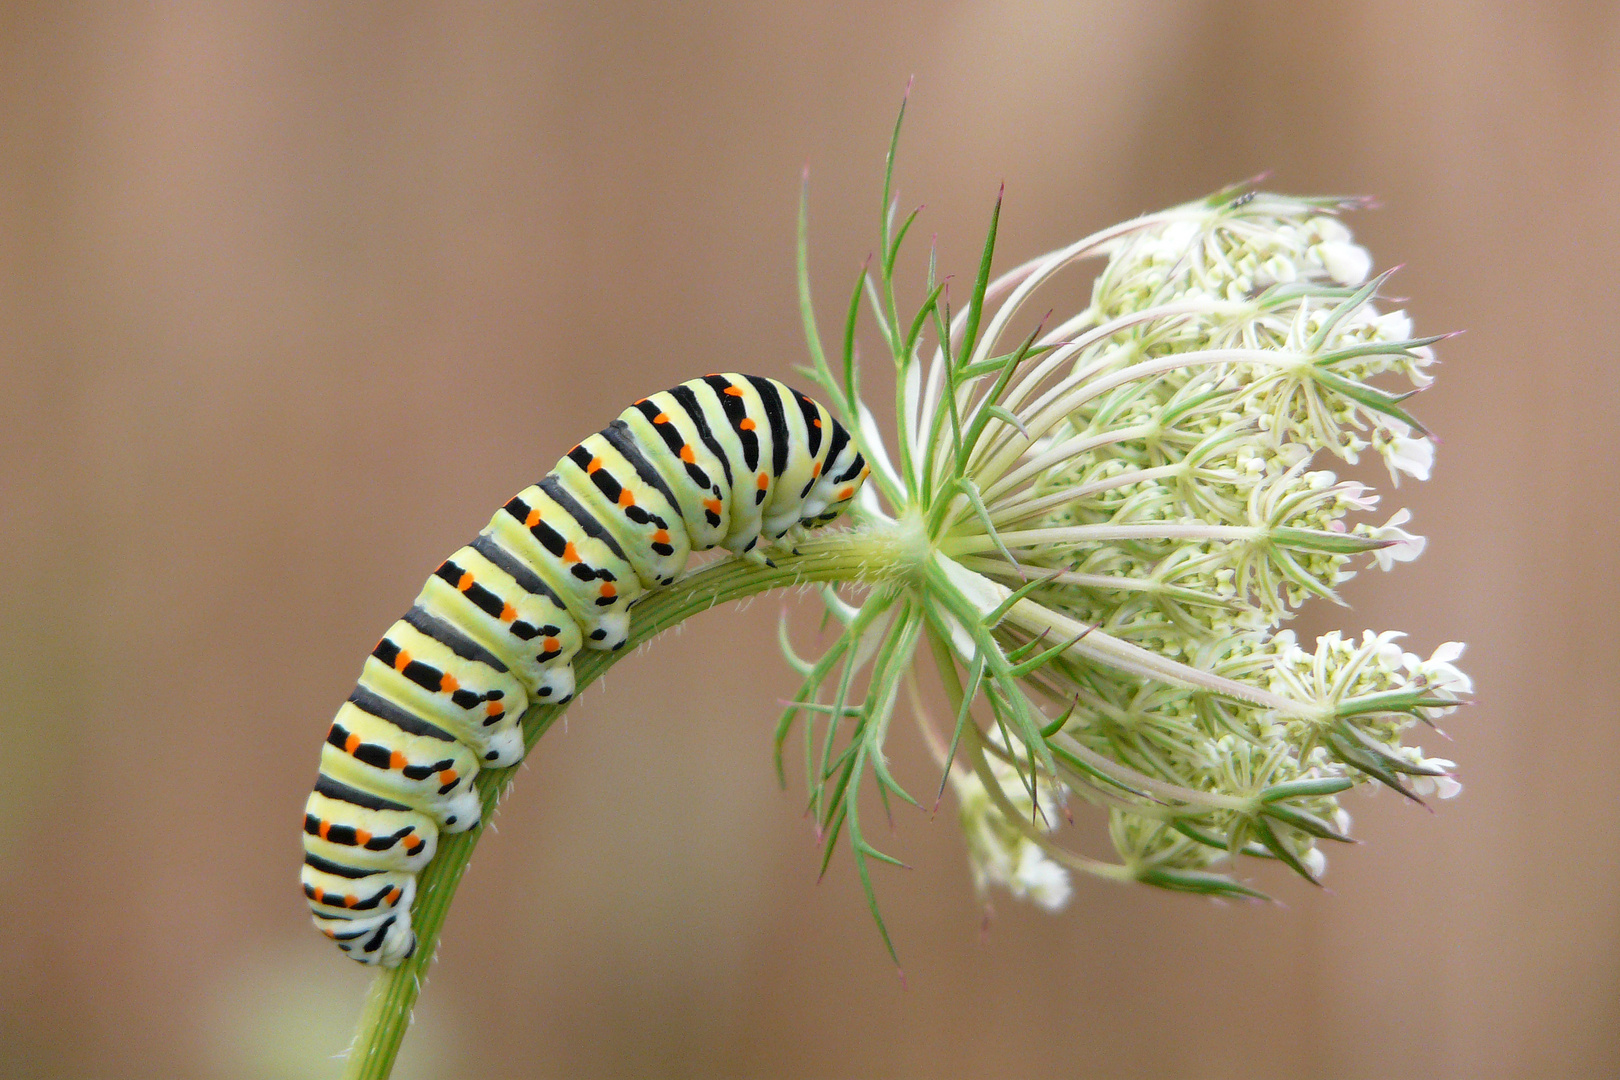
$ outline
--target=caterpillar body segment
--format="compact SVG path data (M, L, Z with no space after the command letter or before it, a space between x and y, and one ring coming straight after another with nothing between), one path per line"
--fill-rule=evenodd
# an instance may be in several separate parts
M552 704L567 701L573 694L572 658L581 646L578 625L555 592L541 578L483 535L473 544L458 550L429 577L415 605L456 626L503 661L538 701Z
M564 490L555 474L517 494L498 512L490 527L500 541L512 544L515 555L532 561L533 567L557 593L580 626L584 647L602 650L618 649L628 636L628 605L643 590L620 544L580 501Z
M418 810L449 831L464 831L478 821L478 802L471 783L480 768L473 751L448 734L393 703L368 696L363 708L353 700L365 692L359 688L339 709L321 752L320 773L334 780Z
M576 444L548 475L507 501L475 539L440 563L405 616L391 626L363 665L359 684L338 712L322 748L319 777L305 807L302 883L316 926L353 960L395 966L416 948L409 918L418 874L437 850L438 831L461 832L479 824L481 807L474 781L480 768L512 766L524 755L520 718L530 703L565 703L576 691L572 660L581 648L617 650L629 639L631 605L648 591L674 582L692 553L719 547L756 559L760 543L833 520L852 500L869 471L849 434L819 402L768 378L725 373L696 379L638 401L607 427Z
M358 792L326 794L317 789L306 805L304 850L327 861L358 869L418 872L436 852L438 828L432 819L401 804L365 805L350 801Z
M573 490L619 540L642 587L649 589L670 583L683 570L691 550L675 493L636 445L623 421L617 420L605 430L582 441L558 463L557 476Z
M724 449L709 429L698 393L688 384L642 399L620 417L643 447L663 449L653 460L668 485L682 493L681 511L692 550L707 550L720 545L728 533L731 475Z
M357 697L361 690L424 721L472 750L480 763L496 767L514 764L522 757L522 737L517 725L528 702L525 687L507 671L497 671L481 661L466 659L402 619L380 640L363 667L357 695L350 701L377 715L388 715Z
M352 877L341 864L325 864L319 857L307 855L302 877L304 890L316 927L346 954L361 962L395 966L414 951L415 938L409 922L409 913L416 887L416 873L403 871L366 871Z
M828 439L827 462L812 484L800 510L802 523L807 526L824 524L833 520L843 512L854 499L871 470L846 430L836 424Z

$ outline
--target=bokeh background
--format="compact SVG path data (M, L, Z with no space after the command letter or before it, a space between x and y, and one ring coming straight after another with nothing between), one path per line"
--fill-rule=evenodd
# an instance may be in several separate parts
M1350 585L1351 610L1312 609L1299 630L1405 628L1419 652L1462 637L1480 701L1449 724L1466 791L1432 815L1388 797L1351 798L1363 847L1334 851L1327 893L1255 868L1284 905L1231 906L1086 882L1057 918L1001 898L986 934L951 815L900 814L887 846L916 869L879 872L878 886L909 977L903 990L870 924L846 853L821 884L798 781L779 792L769 769L770 726L792 676L774 654L775 598L697 619L612 673L537 750L462 887L397 1076L1595 1077L1620 1070L1620 869L1617 865L1616 308L1620 18L1609 3L1048 3L383 5L0 5L0 1076L308 1078L333 1075L368 980L312 931L295 884L299 817L325 726L371 644L434 564L571 444L641 394L717 368L785 375L802 356L791 269L800 169L812 174L814 269L829 322L875 235L882 152L907 77L917 76L897 178L950 271L969 277L998 183L1006 182L1000 265L1268 168L1282 191L1376 194L1384 207L1352 219L1426 333L1462 328L1419 412L1443 438L1435 480L1399 491L1431 545L1422 561ZM897 727L899 774L928 787L926 759Z

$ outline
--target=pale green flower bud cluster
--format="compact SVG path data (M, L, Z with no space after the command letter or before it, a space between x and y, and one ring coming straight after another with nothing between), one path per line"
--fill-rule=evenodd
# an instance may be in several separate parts
M1425 480L1433 459L1432 441L1411 437L1415 425L1400 413L1387 393L1363 394L1371 379L1393 372L1419 391L1431 383L1432 339L1413 339L1411 320L1402 310L1380 312L1364 285L1373 260L1334 214L1343 204L1258 193L1251 198L1184 206L1161 227L1121 241L1092 292L1096 322L1105 323L1187 301L1206 300L1206 310L1181 319L1156 320L1121 333L1111 345L1133 350L1120 361L1213 349L1265 349L1277 355L1260 362L1237 362L1225 367L1226 389L1241 399L1234 411L1283 443L1328 450L1351 464L1369 447L1382 456L1396 480L1404 472ZM1209 373L1200 371L1169 380L1176 389L1195 379L1208 382ZM1229 392L1210 404L1232 404Z
M1041 476L1036 491L1097 491L1048 517L1047 523L1194 521L1238 527L1344 532L1347 514L1370 509L1376 500L1360 485L1308 467L1315 452L1323 449L1352 463L1369 446L1384 456L1393 474L1427 478L1434 444L1417 437L1390 395L1366 383L1391 372L1419 388L1427 384L1433 350L1412 338L1405 313L1378 314L1371 291L1359 287L1371 261L1340 222L1309 201L1261 195L1233 206L1186 208L1163 226L1122 241L1094 287L1093 321L1131 324L1078 356L1075 368L1096 374L1185 353L1192 364L1126 383L1083 405L1048 442L1089 434L1098 446ZM1326 596L1352 575L1350 555L1323 545L1209 541L1195 547L1172 543L1076 551L1075 571L1118 561L1103 572L1255 603L1269 623L1312 595ZM1181 603L1176 612L1225 633L1235 617L1213 604L1196 611ZM1224 352L1237 354L1229 363L1206 363Z
M1212 645L1199 662L1210 671L1316 707L1315 715L1288 717L1246 703L1186 697L1154 703L1156 708L1136 719L1141 726L1176 732L1183 740L1181 757L1161 748L1159 760L1176 762L1171 771L1187 786L1257 799L1278 785L1373 776L1422 796L1452 797L1460 791L1449 760L1425 757L1419 748L1402 744L1403 735L1414 725L1444 712L1472 690L1471 681L1454 666L1463 646L1445 642L1426 660L1393 644L1400 634L1365 632L1359 642L1335 632L1319 637L1314 652L1300 648L1291 630L1270 635L1248 634ZM1200 869L1216 863L1232 849L1267 855L1264 845L1252 840L1257 822L1252 808L1219 809L1174 823L1114 808L1110 834L1126 860L1159 868ZM1315 841L1344 837L1351 821L1333 793L1293 798L1287 806L1330 828L1316 832L1272 826L1272 834L1316 878L1327 864ZM1090 746L1104 745L1105 724L1084 731L1068 730Z
M1053 664L1045 687L1078 703L1063 734L1134 770L1190 789L1254 799L1278 784L1373 777L1416 794L1455 794L1450 763L1401 744L1406 730L1471 688L1453 664L1462 646L1448 643L1425 662L1393 645L1397 633L1367 634L1360 643L1330 633L1309 653L1275 626L1310 595L1328 596L1351 575L1357 536L1384 544L1369 552L1384 570L1421 552L1423 541L1399 528L1410 516L1402 509L1383 527L1346 521L1378 502L1367 488L1310 466L1320 450L1352 462L1370 446L1393 474L1427 479L1433 449L1390 395L1368 381L1389 374L1422 388L1434 356L1403 312L1378 313L1374 288L1362 285L1372 261L1321 203L1259 195L1216 205L1195 204L1118 243L1093 289L1092 325L1123 327L1075 356L1073 370L1089 380L1147 365L1158 370L1088 398L1036 446L1043 449L1083 440L1089 448L1046 469L1028 488L1039 501L1063 492L1084 493L1034 520L1036 529L1118 528L1121 538L1015 554L1025 571L1048 566L1071 575L1031 592L1032 599L1155 653L1309 706L1296 716L1066 658ZM1153 871L1202 869L1235 851L1278 855L1314 879L1326 863L1315 841L1343 834L1348 821L1332 792L1289 801L1308 829L1239 807L1168 817L1154 808L1111 808L1111 837L1129 866ZM1151 365L1181 355L1188 366Z

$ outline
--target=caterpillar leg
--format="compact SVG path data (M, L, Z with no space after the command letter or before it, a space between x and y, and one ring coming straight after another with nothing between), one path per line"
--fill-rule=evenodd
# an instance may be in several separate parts
M776 564L766 555L766 545L754 543L735 556L741 560L759 566L774 568Z

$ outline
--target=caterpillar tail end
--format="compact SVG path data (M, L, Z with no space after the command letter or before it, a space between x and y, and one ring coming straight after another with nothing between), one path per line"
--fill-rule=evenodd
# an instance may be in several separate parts
M394 968L414 954L418 942L409 921L409 908L398 912L382 931L382 940L376 949L367 953L357 942L352 944L339 941L339 948L352 960L363 965ZM331 924L317 915L312 920L317 929L331 937Z
M325 896L311 905L313 924L352 960L367 965L394 967L415 952L416 938L411 923L411 912L415 895L415 873L403 872L388 875L397 884L383 883L390 891L373 903L367 900L355 905L352 897Z
M409 909L401 912L400 919L389 926L383 944L374 956L366 956L351 952L350 957L362 963L388 968L396 967L415 952L417 940L409 921Z
M406 959L412 956L416 950L417 940L409 921L409 910L403 913L402 921L391 926L389 936L385 941L377 961L377 965L386 968L396 967Z

